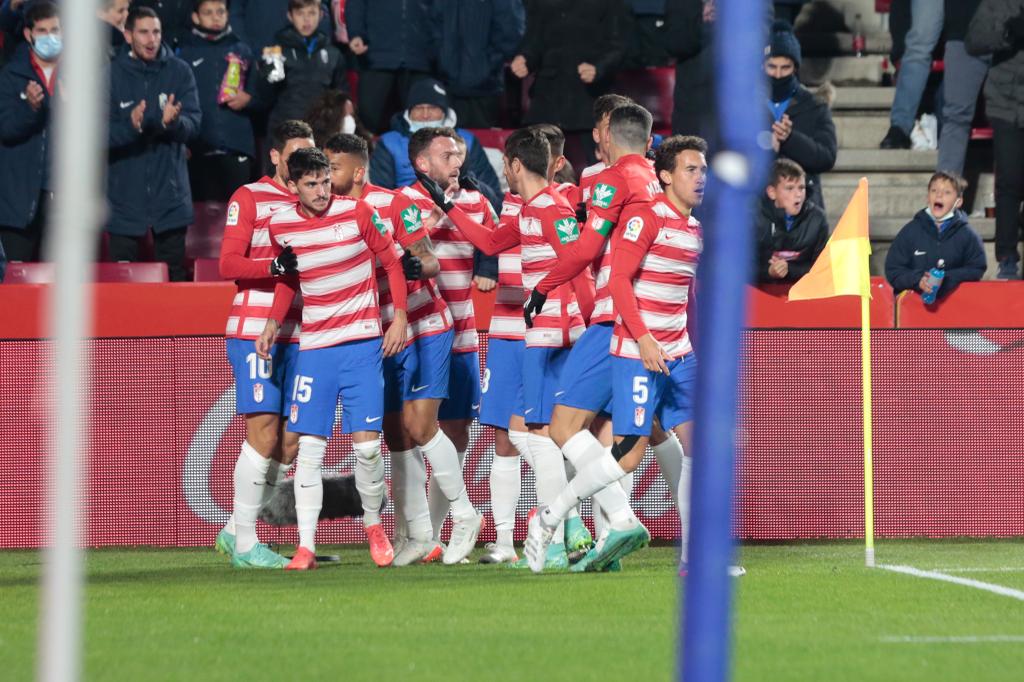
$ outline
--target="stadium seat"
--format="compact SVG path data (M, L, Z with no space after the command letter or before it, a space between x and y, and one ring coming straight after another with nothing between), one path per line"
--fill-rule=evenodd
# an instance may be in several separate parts
M119 262L115 263L96 263L96 273L95 282L100 283L163 283L169 281L168 268L166 263L158 262Z
M612 91L629 97L646 108L654 115L654 131L663 134L671 130L671 120L674 103L675 67L655 67L620 71L617 76Z
M470 129L470 131L479 141L484 148L492 148L503 152L506 140L515 131L512 129L489 128L483 129Z
M227 204L222 202L195 202L194 207L194 223L188 227L186 235L186 257L195 259L206 258L218 258L224 231L227 208Z
M13 261L8 263L4 283L9 284L48 284L54 282L55 272L55 267L53 263L45 262L23 262Z
M194 263L194 272L193 281L198 282L222 281L219 269L219 259L215 258L197 258Z

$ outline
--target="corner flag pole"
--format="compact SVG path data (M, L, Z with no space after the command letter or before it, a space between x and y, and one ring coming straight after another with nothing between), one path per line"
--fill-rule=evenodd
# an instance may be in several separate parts
M872 393L870 331L870 298L861 296L861 341L862 387L863 436L864 454L864 502L865 524L865 562L867 567L875 567L874 534L872 433Z

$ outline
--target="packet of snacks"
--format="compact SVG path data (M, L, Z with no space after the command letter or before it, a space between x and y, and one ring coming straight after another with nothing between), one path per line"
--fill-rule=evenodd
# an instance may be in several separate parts
M223 104L237 95L240 91L244 90L247 62L234 53L229 53L225 58L228 64L221 83L217 100L218 104Z
M262 60L267 64L272 67L270 72L267 77L268 83L276 83L285 80L284 58L282 49L279 45L265 47L262 52Z

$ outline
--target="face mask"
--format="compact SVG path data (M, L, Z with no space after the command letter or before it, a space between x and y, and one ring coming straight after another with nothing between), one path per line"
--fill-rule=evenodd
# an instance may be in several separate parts
M961 201L957 200L954 204L951 210L945 215L940 218L935 218L931 213L930 209L928 209L928 212L936 223L940 224L952 218L960 207Z
M58 57L62 51L62 38L58 35L47 34L35 38L32 47L36 54L42 59L47 61L51 61Z
M414 133L421 129L441 127L444 119L436 121L409 121L410 133Z
M356 123L354 117L350 115L344 116L341 128L341 132L345 134L354 134L356 130Z
M771 90L771 101L776 102L781 102L792 96L796 89L796 79L795 74L790 74L789 76L781 78L770 78Z

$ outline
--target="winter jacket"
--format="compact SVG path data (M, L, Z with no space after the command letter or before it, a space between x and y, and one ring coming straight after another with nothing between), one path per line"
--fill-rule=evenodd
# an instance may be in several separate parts
M193 221L192 202L186 160L186 146L199 132L202 118L195 80L189 65L177 57L164 44L156 60L148 63L136 58L126 49L111 62L110 81L108 195L110 214L107 229L110 233L141 237L150 226L156 233L184 227ZM162 104L171 94L183 105L178 119L165 130L162 124ZM147 103L141 133L131 124L131 112L143 99Z
M1019 127L1024 127L1024 48L1024 40L1007 35L1005 25L1008 20L1024 12L1024 0L982 0L970 23L965 40L965 47L970 54L980 56L991 53L993 58L984 87L987 116L991 119L998 119Z
M196 153L220 150L255 156L253 127L250 116L261 106L260 90L263 90L251 48L230 31L212 40L194 31L183 38L177 55L191 66L196 83L202 115L202 123L198 137L191 146ZM234 54L246 62L244 90L254 98L243 111L235 111L217 101L223 79L229 63L227 59L230 54Z
M794 282L806 274L825 246L829 236L828 222L824 212L811 202L805 202L799 214L793 218L792 224L787 231L785 212L775 206L773 201L764 196L761 201L761 209L756 221L757 243L756 282L761 283ZM788 261L787 277L780 279L771 277L768 273L770 259L774 254Z
M287 17L288 0L231 0L229 7L230 25L239 38L250 46L256 56L260 58L264 47L275 44L277 33L290 24ZM332 35L330 1L324 0L320 3L322 7L322 17L319 29L326 35Z
M434 22L438 37L439 52L437 69L440 79L446 83L450 95L461 97L477 97L500 94L503 90L505 63L513 58L525 29L525 15L521 0L494 0L488 3L477 0L448 0L433 5Z
M964 41L970 21L980 5L981 0L944 0L944 33L947 41Z
M277 33L276 44L281 46L285 62L285 79L277 83L268 84L275 102L269 116L269 129L273 130L274 126L285 120L305 118L311 104L326 89L347 89L346 75L347 71L345 59L339 49L332 44L326 34L319 31L307 41L290 25ZM261 76L265 79L271 71L266 63L261 62Z
M177 47L185 36L190 33L193 25L191 18L194 8L194 0L133 0L132 7L150 7L157 13L161 21L162 37L164 43L172 48Z
M829 106L800 84L793 95L785 112L791 118L793 128L790 135L780 147L778 156L789 159L799 164L807 175L807 200L824 209L823 195L821 185L820 174L831 170L835 164L837 152L837 137ZM766 117L767 126L765 131L770 135L772 119L770 113Z
M379 186L391 189L412 185L416 180L413 168L408 156L408 149L411 133L406 112L399 112L392 117L391 124L392 129L381 136L371 157L369 170L370 182ZM500 185L496 174L482 146L473 134L467 129L456 129L466 142L467 156L464 167L466 173L471 173L481 184L481 189L496 211L501 205ZM443 124L449 126L454 122L454 115L449 108L448 115Z
M0 226L24 229L36 215L41 190L49 188L49 148L53 101L32 65L29 46L23 42L16 50L11 60L0 72ZM38 83L44 90L44 100L39 112L33 111L24 97L26 86L31 81Z
M596 98L609 91L617 70L624 59L627 39L625 31L630 24L629 9L624 0L536 0L527 6L526 30L519 52L526 58L528 71L536 77L530 91L531 102L524 123L551 123L557 125L567 132L588 130L593 127L593 104ZM596 67L596 78L591 84L584 84L577 73L580 63L589 63Z
M945 261L945 276L939 291L940 298L950 294L961 282L981 280L986 268L986 259L980 237L969 225L966 214L958 209L943 230L939 231L928 209L922 209L902 228L893 242L886 257L885 266L886 277L896 293L907 290L920 292L919 285L922 276L941 259Z
M672 120L672 130L673 134L698 135L713 143L717 127L713 81L713 24L703 22L703 0L667 0L665 9L666 33L666 46L670 54L676 58L676 74Z
M5 252L2 243L0 243L0 283L2 283L4 279L6 271L7 264L7 260Z
M431 62L436 54L436 35L431 24L431 0L347 0L345 7L345 17L349 41L357 37L362 38L370 49L359 59L365 67L372 70L394 70L403 69L425 72L431 71ZM439 0L446 4L451 0Z

